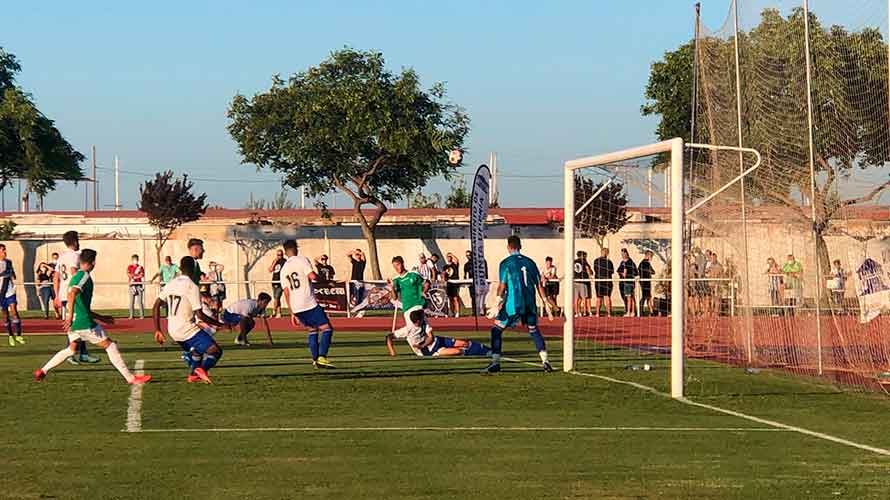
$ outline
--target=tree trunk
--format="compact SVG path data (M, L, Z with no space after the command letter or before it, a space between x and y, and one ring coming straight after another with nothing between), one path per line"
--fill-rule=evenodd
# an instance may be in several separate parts
M372 277L375 280L381 280L382 278L377 250L376 233L376 224L372 226L366 224L362 224L362 232L368 244L368 261L371 267Z
M824 278L831 270L830 257L827 246L821 231L815 231L814 234L816 246L816 254L818 265L817 271L819 274L818 281L816 285L824 288Z

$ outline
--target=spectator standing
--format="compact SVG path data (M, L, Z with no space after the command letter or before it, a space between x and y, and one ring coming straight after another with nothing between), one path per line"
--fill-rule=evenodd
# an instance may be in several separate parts
M36 279L38 286L38 293L44 315L44 319L49 319L49 311L52 306L56 319L60 319L59 309L55 307L54 301L55 297L53 287L53 279L54 269L47 262L41 262L38 267L35 273Z
M472 252L468 249L465 254L466 260L463 266L463 279L468 280L466 279L472 280L473 278Z
M127 274L129 286L129 319L134 319L134 306L138 302L139 312L139 318L144 320L144 286L143 282L145 277L145 268L140 264L138 255L134 254L131 258L131 263L127 268Z
M325 253L315 259L315 263L319 282L330 282L334 280L335 274L335 270L332 265L329 264L329 257Z
M719 280L724 278L724 269L723 265L719 263L717 253L708 251L708 261L705 267L705 277L709 279L708 286L709 291L707 308L709 314L719 314L723 293L723 283Z
M418 273L424 280L432 282L436 281L438 277L436 271L434 264L426 257L424 253L419 253L419 263L416 269Z
M655 285L654 289L659 296L655 301L656 305L655 309L657 315L665 317L669 316L671 311L671 303L672 270L671 261L668 261L659 276L658 282Z
M559 287L558 275L557 268L554 264L552 256L546 256L544 268L542 275L544 282L545 297L551 308L558 313L559 309L558 303Z
M635 284L634 280L637 275L637 268L634 262L630 257L626 248L622 248L621 253L622 259L617 270L618 275L621 279L619 283L619 289L625 308L625 317L631 317L635 316L635 297L634 299Z
M353 281L364 281L364 274L366 266L366 258L361 249L355 249L347 254L350 260L351 266L352 266L350 280Z
M844 302L845 290L845 286L848 273L842 268L840 260L837 259L833 261L833 268L831 273L828 277L828 289L830 289L832 301L834 305L842 307Z
M594 260L593 267L593 275L596 280L595 285L596 299L595 304L596 316L599 317L601 308L604 304L607 317L612 315L612 307L611 296L613 289L613 276L615 272L614 264L609 258L609 248L601 248L601 256Z
M795 259L793 253L788 253L786 262L781 269L784 275L785 293L785 303L792 308L788 311L793 315L793 308L799 306L802 293L802 275L803 271L801 263Z
M166 256L164 260L164 264L160 267L159 271L156 276L158 276L160 280L161 285L164 286L174 279L179 273L179 267L175 264L173 264L171 256Z
M432 265L434 272L434 281L443 281L443 274L442 276L443 269L441 263L440 264L441 259L439 255L435 253L432 253L428 261L432 263Z
M274 317L281 318L281 297L283 293L283 289L280 282L280 276L281 270L286 261L284 257L283 250L277 250L275 259L270 266L268 270L271 274L273 297L273 309L272 313Z
M780 307L784 304L784 287L782 271L775 259L770 256L767 260L768 267L764 274L767 275L768 285L768 291L770 298L771 306Z
M641 297L639 301L638 314L642 316L644 305L648 306L649 316L655 315L654 304L652 293L652 279L655 275L655 271L651 263L653 252L650 250L645 250L643 259L638 266L638 273L640 280L640 285Z
M456 256L449 252L446 256L447 263L443 266L443 271L442 275L446 284L446 294L449 299L451 310L455 317L459 317L460 307L460 299L459 297L460 285L455 281L460 279L460 269L459 262Z
M214 305L216 313L220 313L224 310L222 306L226 296L226 287L223 275L224 268L223 264L212 261L210 263L210 273L207 275L210 282L210 296Z
M47 263L54 272L58 263L59 258L59 254L57 252L53 252L51 255L51 261Z
M576 254L576 258L573 264L573 294L576 309L575 316L591 316L590 300L591 290L589 281L591 274L591 268L587 260L587 253L579 250ZM575 282L574 280L581 280L581 282Z

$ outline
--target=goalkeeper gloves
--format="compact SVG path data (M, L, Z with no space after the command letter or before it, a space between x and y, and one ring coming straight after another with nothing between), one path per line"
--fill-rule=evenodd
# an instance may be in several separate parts
M487 317L490 319L495 319L498 314L503 306L504 302L504 297L498 297L497 305L493 308L488 311Z

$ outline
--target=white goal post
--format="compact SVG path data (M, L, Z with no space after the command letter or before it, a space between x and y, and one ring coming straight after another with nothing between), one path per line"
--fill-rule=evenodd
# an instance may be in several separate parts
M663 153L670 153L671 247L671 369L671 397L678 398L684 397L684 328L686 307L685 302L686 295L683 280L684 272L683 235L685 218L683 173L684 142L681 138L607 154L568 161L564 163L564 239L563 274L568 285L563 297L565 317L563 336L563 370L574 371L574 331L573 264L575 257L575 170L598 166Z

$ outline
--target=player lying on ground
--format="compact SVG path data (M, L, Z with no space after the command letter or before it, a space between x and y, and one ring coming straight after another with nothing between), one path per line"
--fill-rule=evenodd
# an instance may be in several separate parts
M270 327L265 313L272 299L270 295L264 292L258 295L257 299L242 299L226 307L222 315L222 322L231 329L236 326L239 328L239 332L234 341L236 345L250 345L247 339L247 335L252 331L256 324L255 318L260 317L264 324L268 341L271 346L273 344Z
M111 325L114 321L112 317L98 314L91 310L91 302L93 294L93 284L90 273L95 267L96 251L84 248L79 257L79 271L72 277L68 287L67 307L64 326L68 334L69 345L55 354L43 367L34 372L35 380L40 381L44 379L49 371L76 353L78 340L88 341L105 349L112 364L129 384L142 384L151 380L151 375L135 375L130 372L118 349L117 343L108 338L102 328L97 324L96 320Z
M154 304L152 313L155 329L154 339L158 344L163 345L166 339L161 328L161 307L165 304L168 311L167 323L169 336L180 345L183 350L182 356L190 370L186 381L190 383L200 381L210 384L209 370L217 364L224 351L216 342L210 332L201 328L196 319L200 319L204 323L218 327L224 326L203 312L199 288L192 280L195 267L195 259L187 255L180 260L181 274L164 286Z
M509 256L501 261L499 268L498 304L488 316L495 320L491 333L492 363L482 371L486 374L499 372L502 344L502 334L504 329L512 327L519 323L526 325L541 359L544 371L550 373L553 369L549 362L544 339L537 325L536 290L543 296L545 295L541 282L540 274L534 261L520 254L521 242L518 236L512 235L507 240Z
M386 345L391 357L397 355L393 343L393 339L404 338L415 354L419 356L432 356L436 357L453 356L486 356L491 352L488 347L480 343L470 340L432 335L432 328L426 323L425 312L421 309L413 309L410 315L409 324L391 333L386 336Z
M298 248L295 240L288 240L282 245L287 259L281 270L280 283L284 291L285 300L291 312L291 322L294 327L298 327L298 322L308 330L308 342L314 368L335 368L326 358L332 341L333 330L325 311L320 307L315 299L312 283L318 279L310 261L307 257L298 255Z
M0 307L3 310L5 323L9 338L8 341L10 346L14 347L18 344L25 344L26 342L22 334L22 324L17 309L17 303L15 283L16 276L13 268L12 261L7 258L7 252L5 244L0 244Z
M394 304L401 304L406 330L405 336L414 338L420 335L420 328L413 323L410 316L415 310L424 311L425 298L430 287L429 281L422 278L420 274L414 271L408 271L401 256L395 256L392 260L392 265L397 276L389 282L390 291Z

